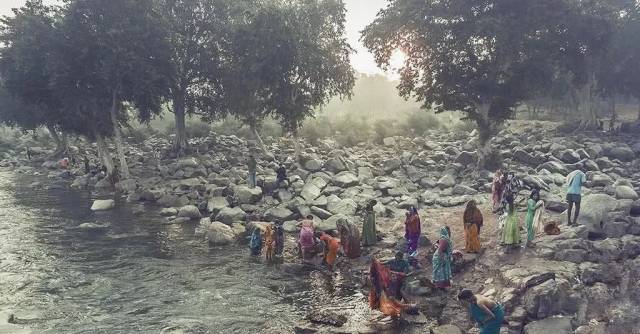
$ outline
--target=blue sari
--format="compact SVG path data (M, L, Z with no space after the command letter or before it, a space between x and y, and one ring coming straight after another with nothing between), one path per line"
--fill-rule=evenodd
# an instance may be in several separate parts
M447 245L445 249L439 249L434 252L432 259L432 280L435 286L439 288L446 288L451 286L450 281L452 277L452 267L453 257L452 253L453 247L449 233L445 226L440 229L440 237L439 244L443 243Z
M481 330L479 334L499 334L502 323L504 319L504 309L502 305L498 304L491 310L495 317L495 318L489 321L482 325L482 323L488 316L479 306L475 304L471 304L470 308L471 318L478 323Z
M260 229L256 228L255 228L251 236L249 246L251 251L251 255L256 256L260 255L262 248L262 237L260 231Z

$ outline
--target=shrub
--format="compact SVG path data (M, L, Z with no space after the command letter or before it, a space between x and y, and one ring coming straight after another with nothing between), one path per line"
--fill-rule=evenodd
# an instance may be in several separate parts
M144 142L148 138L158 134L158 131L150 126L139 126L137 127L132 127L124 129L123 133L123 137L125 137L129 142L137 144Z
M370 138L370 126L366 118L354 119L352 116L348 115L347 116L335 123L335 137L337 142L342 146L354 146L359 143L368 141Z
M402 129L404 133L412 133L418 136L424 135L428 130L436 130L442 128L441 122L436 115L435 115L430 111L418 110L420 111L415 111L408 114L405 120L402 124Z

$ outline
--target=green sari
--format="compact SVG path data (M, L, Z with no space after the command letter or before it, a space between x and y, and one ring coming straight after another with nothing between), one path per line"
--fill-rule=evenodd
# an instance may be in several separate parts
M364 219L362 237L364 247L365 246L369 246L373 245L377 242L376 223L375 211L367 211Z
M502 243L505 245L516 245L520 243L520 236L518 220L517 216L514 209L509 211L502 234Z

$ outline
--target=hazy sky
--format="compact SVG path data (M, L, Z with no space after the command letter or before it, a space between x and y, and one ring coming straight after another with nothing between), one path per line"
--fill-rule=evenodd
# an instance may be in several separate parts
M352 55L352 64L357 71L370 74L383 72L377 68L372 55L359 43L360 31L369 23L374 19L378 11L386 6L387 0L344 0L347 8L347 19L346 26L348 38L351 45L358 52ZM6 15L11 13L11 8L19 7L24 4L25 0L0 0L0 15ZM44 2L55 3L55 0L46 0Z

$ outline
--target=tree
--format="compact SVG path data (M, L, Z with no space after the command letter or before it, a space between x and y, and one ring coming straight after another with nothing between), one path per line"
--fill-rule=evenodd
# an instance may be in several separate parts
M41 0L30 0L21 8L14 10L14 16L0 18L0 71L2 90L1 97L0 120L10 126L16 126L26 130L33 130L42 126L47 127L57 146L54 156L62 155L67 153L66 134L59 136L58 131L64 119L63 105L51 87L50 53L57 36L55 25L57 17L56 7L44 6Z
M296 2L284 1L245 1L236 11L239 18L231 35L228 62L225 66L224 84L225 104L229 111L250 127L263 150L264 146L257 131L262 121L269 116L278 119L287 131L295 135L303 120L313 114L315 108L326 103L334 96L349 96L356 80L348 58L351 50L344 36L345 7L340 0L305 0Z
M576 15L569 1L555 0L523 1L497 0L492 1L466 0L439 1L433 0L392 0L386 9L382 10L374 21L364 30L362 39L366 47L373 52L380 67L388 67L391 55L397 50L402 50L406 55L406 61L401 71L400 94L406 98L415 97L425 109L434 109L437 113L449 110L459 110L476 123L479 136L479 167L485 167L491 148L491 140L499 131L504 122L511 117L516 106L549 83L557 68L564 66L564 60L577 44L571 38L571 28L566 23L568 15ZM578 47L576 54L581 55Z
M187 140L185 126L185 114L196 112L215 118L224 113L220 102L222 91L220 84L221 49L225 46L225 36L229 13L227 3L221 0L162 0L161 6L165 22L169 29L169 37L172 53L172 69L170 94L172 101L172 110L175 115L175 151L179 153L187 146Z
M56 44L53 84L62 100L67 113L73 121L65 124L69 130L96 140L104 163L111 175L116 172L104 138L114 136L120 163L120 175L127 179L129 174L120 132L120 124L126 124L128 115L124 111L123 105L128 102L135 107L137 118L144 123L150 120L151 116L160 112L163 99L168 93L168 72L171 68L168 38L153 0L70 0L66 5L60 29L63 38Z

